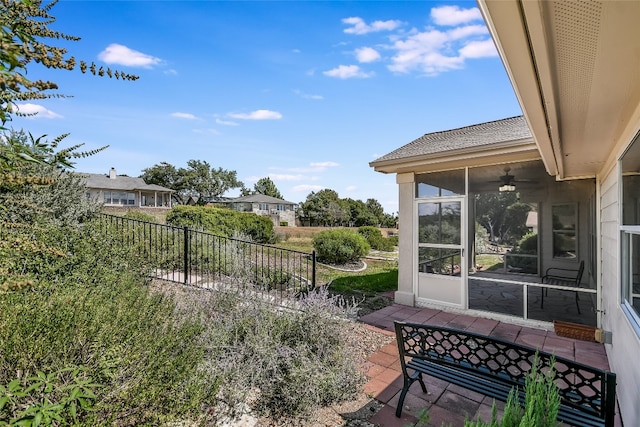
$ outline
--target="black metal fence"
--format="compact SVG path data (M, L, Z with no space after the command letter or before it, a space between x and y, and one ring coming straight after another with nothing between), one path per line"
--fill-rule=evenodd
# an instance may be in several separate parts
M277 299L304 292L315 288L316 262L315 252L309 253L291 250L212 234L187 228L153 223L106 214L100 214L100 220L106 232L112 231L116 233L121 244L134 248L138 255L143 257L150 267L152 277L189 285L213 288L236 286L250 287L251 291L261 292Z

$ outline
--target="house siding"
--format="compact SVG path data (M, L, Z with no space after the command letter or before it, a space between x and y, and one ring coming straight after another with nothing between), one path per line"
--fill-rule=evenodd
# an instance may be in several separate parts
M600 187L601 247L601 263L603 294L603 329L613 332L612 337L612 344L606 345L610 367L613 372L617 372L617 396L620 407L622 419L625 425L640 425L640 406L637 399L640 394L640 369L629 369L640 354L640 339L631 326L627 317L621 309L620 252L619 210L620 212L618 170L614 169L602 181Z

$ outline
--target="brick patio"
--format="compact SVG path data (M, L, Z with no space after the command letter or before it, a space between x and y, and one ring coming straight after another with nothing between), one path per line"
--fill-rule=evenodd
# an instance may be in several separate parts
M364 387L366 392L385 406L368 420L374 424L384 427L411 427L417 425L417 412L427 407L431 426L439 427L444 423L454 427L463 426L465 418L474 419L478 417L486 421L490 420L493 400L483 395L428 376L423 377L429 393L424 394L419 386L411 387L405 399L402 418L395 417L395 410L403 382L397 347L395 340L370 356L363 368L368 380ZM603 344L576 340L559 336L553 332L510 324L493 320L446 312L434 309L410 307L394 304L380 310L361 317L361 322L382 333L395 336L393 321L398 320L452 327L495 337L534 347L592 366L603 369L610 369ZM496 402L499 412L505 405L501 402ZM616 415L616 426L622 426L620 419Z

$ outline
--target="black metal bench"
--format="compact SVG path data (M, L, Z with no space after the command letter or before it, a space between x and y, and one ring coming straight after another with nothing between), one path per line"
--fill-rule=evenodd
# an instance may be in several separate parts
M614 373L595 368L525 346L495 338L450 328L403 322L394 322L404 382L396 412L397 417L401 416L404 399L411 385L418 380L423 392L427 392L423 377L423 373L505 402L512 388L517 388L520 401L524 399L525 381L537 355L541 370L545 371L554 362L555 382L559 389L561 400L558 420L574 426L614 426L616 377Z

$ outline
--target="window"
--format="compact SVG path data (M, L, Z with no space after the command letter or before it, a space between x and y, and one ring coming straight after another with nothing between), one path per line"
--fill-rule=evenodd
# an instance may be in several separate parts
M454 275L460 272L462 252L459 246L461 242L462 222L461 203L457 201L447 202L441 202L418 203L418 272L445 275Z
M465 194L465 169L447 171L416 175L416 197L420 198L427 197L439 197Z
M269 209L269 205L266 203L259 203L259 210L267 211Z
M621 237L622 289L622 302L624 310L628 315L636 327L636 331L640 334L640 133L634 140L623 156L620 163L622 175Z
M105 191L103 192L104 198L104 203L107 204L135 205L135 193L121 192L117 192Z
M419 243L434 244L448 244L459 245L461 242L461 207L460 202L436 202L434 203L419 203L418 208L419 236Z
M278 204L277 206L277 210L280 211L285 211L286 209L286 205L282 204Z
M575 204L552 205L553 237L553 254L554 258L558 258L577 259L577 208Z

